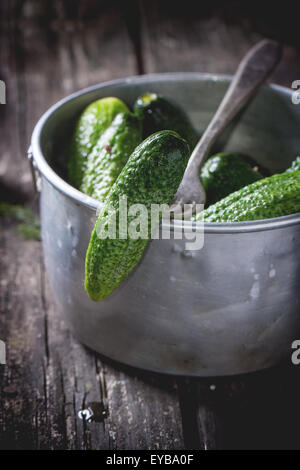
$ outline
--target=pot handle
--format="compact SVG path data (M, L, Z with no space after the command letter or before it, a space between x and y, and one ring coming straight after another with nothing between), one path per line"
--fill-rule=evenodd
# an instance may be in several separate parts
M33 186L35 193L40 193L41 191L41 178L35 161L34 158L31 146L30 146L27 152L27 157L29 161L30 165L31 172L32 178Z

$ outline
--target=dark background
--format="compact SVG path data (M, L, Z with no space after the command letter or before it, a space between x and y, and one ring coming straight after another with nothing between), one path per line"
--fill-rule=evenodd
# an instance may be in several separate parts
M210 390L211 380L195 380L158 376L113 364L79 345L71 335L55 308L44 271L41 242L32 240L26 241L17 234L13 222L0 219L0 338L7 342L7 366L0 366L0 448L25 449L171 449L216 447L221 448L300 448L298 425L300 417L298 368L283 365L278 369L245 377L213 380L216 390ZM285 43L283 60L273 76L274 81L289 87L292 81L300 78L300 57L299 12L291 1L278 3L227 1L114 1L78 0L68 1L0 0L0 78L7 84L7 105L0 105L0 200L35 206L30 172L25 156L35 122L45 110L59 99L81 88L110 79L151 72L188 71L233 73L240 59L253 44L265 36L276 38ZM92 401L108 407L109 415L102 423L87 424L77 418L77 412ZM198 402L206 404L206 428L197 423ZM215 422L211 411L214 407L217 417Z

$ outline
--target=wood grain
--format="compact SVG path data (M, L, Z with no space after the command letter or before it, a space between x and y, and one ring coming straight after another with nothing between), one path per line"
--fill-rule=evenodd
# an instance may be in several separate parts
M217 2L212 2L211 6L201 4L201 9L196 1L186 0L183 14L182 3L167 0L162 3L157 0L141 3L143 58L144 69L146 73L161 72L195 71L195 72L233 74L242 58L251 46L264 37L271 37L281 41L283 32L266 23L257 25L255 22L258 10L248 12L249 16L239 9L236 2ZM293 80L300 76L300 52L293 42L285 44L283 58L272 77L272 81L290 87ZM270 19L271 24L273 19L265 14L265 20ZM284 32L285 25L281 24ZM215 7L215 11L210 11Z

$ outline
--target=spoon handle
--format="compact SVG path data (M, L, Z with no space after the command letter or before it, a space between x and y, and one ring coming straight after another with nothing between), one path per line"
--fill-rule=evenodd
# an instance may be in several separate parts
M199 187L199 173L201 165L211 148L216 139L223 130L229 123L246 104L255 93L261 84L264 82L274 69L281 57L282 51L282 46L276 41L265 39L260 42L249 51L240 63L233 79L213 118L195 148L191 156L185 173L179 189L181 194L181 198L186 200L185 193L187 197L186 187L191 189L187 191L191 196L195 185L195 177L198 178L197 184ZM201 202L198 194L198 198L193 200L196 202ZM195 194L199 193L199 188ZM202 195L202 199L206 197ZM178 200L177 194L176 199Z

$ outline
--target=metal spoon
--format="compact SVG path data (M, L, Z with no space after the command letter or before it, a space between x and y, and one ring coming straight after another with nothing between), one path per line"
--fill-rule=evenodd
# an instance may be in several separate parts
M218 136L243 107L248 103L250 99L265 81L274 69L281 57L282 53L282 47L278 42L266 39L261 41L252 48L241 61L230 85L214 116L191 155L181 183L171 205L183 208L184 204L204 204L206 200L206 196L205 191L200 181L199 174L201 166Z

